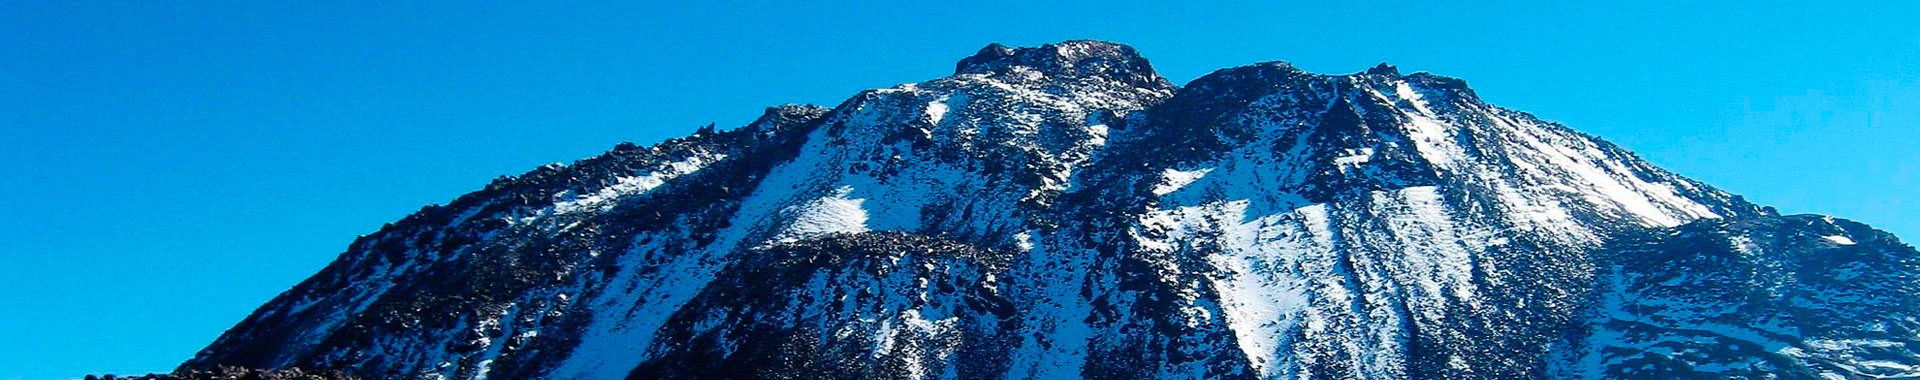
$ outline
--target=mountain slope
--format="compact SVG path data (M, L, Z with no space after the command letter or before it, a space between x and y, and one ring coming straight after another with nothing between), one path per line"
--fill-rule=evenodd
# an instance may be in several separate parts
M1737 377L1821 378L1818 373L1848 378L1920 378L1920 340L1916 340L1920 306L1920 254L1883 232L1847 220L1801 215L1732 221L1704 220L1611 243L1597 268L1602 289L1583 368L1595 375L1656 378Z
M549 166L421 212L358 240L333 265L256 311L182 368L226 366L341 368L372 378L1145 378L1486 378L1635 377L1615 367L1667 358L1607 319L1646 310L1620 308L1622 270L1672 270L1651 264L1606 269L1628 258L1693 257L1687 247L1638 242L1711 222L1748 226L1786 219L1729 194L1659 169L1608 142L1483 102L1458 79L1380 67L1350 75L1314 75L1277 62L1223 69L1176 88L1128 46L1094 41L1071 41L1031 48L988 47L958 63L954 76L864 92L833 108L783 105L739 130L707 131L647 148L627 146L568 166ZM1899 348L1799 356L1837 364L1791 366L1802 375L1863 368L1913 357ZM1863 327L1909 323L1853 311L1831 331L1873 330L1875 348L1911 342L1912 330ZM1910 267L1896 266L1857 293L1903 301ZM1888 237L1872 241L1886 260L1912 260L1913 251ZM1681 337L1685 321L1630 333ZM1773 294L1812 286L1790 282L1768 288Z

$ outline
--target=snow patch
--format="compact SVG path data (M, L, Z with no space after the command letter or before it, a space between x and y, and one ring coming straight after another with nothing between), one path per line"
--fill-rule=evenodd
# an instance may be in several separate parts
M966 94L957 92L950 95L941 97L928 104L925 110L925 115L930 124L938 125L943 121L945 117L952 108L964 107L967 100Z
M697 172L708 164L727 158L725 154L716 154L709 156L694 156L681 161L670 162L645 174L618 178L615 184L603 188L591 194L581 196L570 193L563 193L559 196L562 200L554 204L552 212L556 214L567 214L581 212L602 212L616 204L620 198L645 193L676 177Z
M869 231L867 224L868 214L862 205L867 200L847 198L853 189L848 186L842 186L834 191L831 195L807 202L790 210L794 216L793 222L777 240L782 241L793 241L833 233L856 233Z
M1842 245L1852 245L1856 244L1853 240L1846 236L1836 235L1832 235L1828 236L1823 236L1823 238L1835 244Z
M1288 336L1309 304L1307 280L1292 273L1290 264L1301 252L1325 249L1320 243L1325 242L1310 232L1295 230L1289 219L1307 220L1314 218L1308 214L1319 210L1303 209L1297 212L1259 217L1245 223L1225 226L1221 238L1223 245L1232 247L1222 254L1209 256L1208 260L1214 267L1223 269L1222 275L1211 279L1214 286L1220 293L1220 307L1240 349L1249 358L1251 366L1263 377L1275 377L1285 358L1291 340ZM1223 220L1245 220L1247 201L1235 201L1222 205L1224 209L1216 211Z
M1339 170L1344 172L1350 167L1357 167L1361 164L1368 162L1374 153L1373 148L1360 148L1358 149L1343 149L1345 155L1333 158L1333 162Z
M1200 179L1213 170L1212 168L1208 168L1197 170L1185 171L1169 168L1163 172L1163 180L1151 190L1156 195L1166 195L1178 190Z
M1437 120L1436 116L1417 92L1404 83L1400 83L1396 88L1396 97L1406 101L1415 107L1414 112L1398 112L1407 118L1405 125L1407 136L1415 145L1415 149L1422 158L1437 166L1448 167L1467 156L1464 150L1454 142L1453 135L1448 126ZM1368 88L1370 95L1389 104L1393 104L1390 97Z

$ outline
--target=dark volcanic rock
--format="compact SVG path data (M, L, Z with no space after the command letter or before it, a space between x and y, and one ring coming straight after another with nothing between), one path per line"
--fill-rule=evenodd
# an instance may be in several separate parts
M432 206L357 240L332 265L257 310L182 367L322 368L382 379L837 378L1205 378L1209 379L1792 378L1920 377L1914 352L1916 253L1892 237L1857 224L1811 216L1786 216L1652 165L1617 146L1557 124L1483 102L1462 80L1383 65L1350 75L1315 74L1277 61L1223 69L1176 88L1130 47L1097 41L1070 41L1027 49L992 45L957 63L955 76L860 93L835 107L782 106L746 127L700 132L645 148L623 143L607 154L500 180L443 206Z
M86 375L83 380L358 380L360 379L337 370L325 371L310 371L297 368L266 370L223 366L219 366L209 370L185 370L167 374L151 374L131 376L99 375Z

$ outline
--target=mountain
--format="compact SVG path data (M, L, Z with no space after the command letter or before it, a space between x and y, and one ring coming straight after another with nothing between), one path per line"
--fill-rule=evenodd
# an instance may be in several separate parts
M443 206L431 206L353 242L337 261L266 304L181 367L332 368L369 378L492 379L722 378L1264 379L1583 378L1858 378L1920 376L1915 310L1920 254L1887 234L1841 219L1782 214L1659 168L1615 145L1531 115L1484 103L1462 80L1382 66L1349 75L1316 75L1277 61L1219 70L1179 87L1167 81L1130 47L1098 41L1070 41L1028 48L991 45L958 63L954 76L862 92L834 108L782 105L737 130L711 130L645 147L623 144L599 156L501 179Z

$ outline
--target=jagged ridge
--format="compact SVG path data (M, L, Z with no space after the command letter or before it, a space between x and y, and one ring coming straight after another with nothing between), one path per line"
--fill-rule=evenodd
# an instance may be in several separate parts
M1690 371L1722 370L1645 340L1676 336L1677 326L1636 337L1618 333L1608 301L1622 292L1608 268L1642 238L1715 220L1742 225L1780 218L1733 195L1659 169L1619 147L1529 115L1484 103L1461 80L1380 66L1350 75L1314 75L1278 61L1223 69L1176 88L1128 46L1096 41L1071 41L1030 48L988 47L956 64L955 76L861 93L833 108L777 107L749 126L725 132L709 130L644 149L625 144L604 155L499 181L443 207L431 207L355 242L334 264L258 310L182 368L230 365L343 369L374 378L874 378L1470 378L1635 377L1625 367L1654 361ZM1827 362L1767 367L1800 375L1902 373L1908 361L1861 354L1814 353L1805 343L1767 363ZM1856 330L1854 335L1816 335L1844 345L1908 345L1910 330ZM1895 265L1870 293L1911 303L1912 270ZM1909 260L1914 251L1886 237L1880 255ZM1855 326L1912 324L1901 315L1857 322Z

